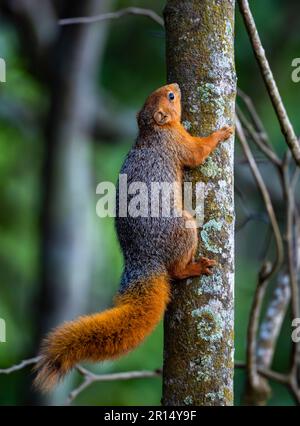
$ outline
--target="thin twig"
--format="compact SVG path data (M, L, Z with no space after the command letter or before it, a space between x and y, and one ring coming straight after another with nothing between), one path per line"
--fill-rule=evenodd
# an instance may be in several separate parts
M263 78L268 92L281 127L281 130L297 164L300 166L300 145L283 103L276 83L271 69L269 64L257 30L256 25L249 6L248 0L238 0L239 5L247 30L252 46L253 50L262 73Z
M288 161L286 161L282 176L284 189L285 192L287 216L286 231L287 248L288 258L288 268L290 281L292 300L292 318L300 318L299 305L299 292L297 280L297 258L298 254L295 250L295 242L296 238L295 234L296 228L294 221L295 202L293 190L293 184L292 184L289 176ZM299 343L293 342L292 365L292 369L291 374L296 374L297 370L299 347Z
M241 110L238 106L236 106L237 112L237 114L242 124L246 129L248 133L253 141L258 147L267 157L275 166L280 167L282 163L282 162L273 149L261 139L261 134L257 133L252 125L247 119Z
M282 384L288 385L290 384L290 380L289 375L277 372L271 369L259 368L258 371L259 374L267 378L278 382ZM247 367L247 363L242 361L235 361L234 366L239 369L246 369Z
M257 370L262 369L269 369L271 365L275 350L277 341L281 328L290 300L292 300L293 311L298 306L297 275L297 265L300 254L300 250L297 251L297 227L294 226L293 219L298 221L294 197L298 176L300 169L296 168L294 173L290 179L289 168L291 156L289 149L282 163L277 169L283 190L284 203L286 206L286 215L287 219L285 240L286 250L288 254L287 265L286 270L279 276L266 312L265 318L262 322L260 332L260 337L257 346L257 355L256 364ZM300 403L300 392L297 386L297 367L298 345L294 343L292 354L292 365L290 370L288 386L293 397L298 405ZM262 402L267 403L267 398Z
M92 384L96 382L119 381L139 379L152 378L159 377L162 373L162 369L150 370L132 371L126 372L114 373L99 375L101 374L96 374L81 366L82 365L77 365L75 368L78 372L83 378L83 380L79 386L70 392L66 404L70 404L81 392ZM32 358L24 360L17 364L5 369L0 369L0 374L10 374L14 372L22 369L30 365L36 364L41 358L41 356L37 356Z
M281 234L276 217L272 203L270 195L262 177L256 163L249 146L243 129L240 121L237 117L236 122L236 127L237 133L246 157L249 163L250 168L260 191L268 214L271 222L275 238L277 251L277 256L272 268L271 275L278 269L282 262L283 258L283 246Z
M258 368L258 373L265 378L270 379L268 380L273 380L287 387L291 394L298 406L299 404L300 406L300 392L294 378L287 374L280 373L270 369L262 368ZM247 364L245 362L239 361L235 361L235 368L242 369L247 368Z
M158 15L157 13L152 10L143 8L133 7L129 7L127 8L121 9L117 11L98 15L94 16L65 18L58 21L59 25L63 26L67 25L84 24L89 24L98 22L106 20L117 19L122 17L126 15L136 15L148 17L164 28L164 23L163 18Z
M285 374L279 373L275 371L270 369L258 368L258 373L265 377L266 378L273 380L285 385L289 385L289 376Z
M269 216L275 238L277 251L275 259L273 263L269 262L264 262L260 271L257 285L251 310L248 328L247 355L248 390L247 395L248 402L253 403L253 398L259 404L267 398L270 393L270 389L267 382L259 376L257 366L257 343L256 338L259 322L259 318L266 290L271 277L278 270L282 263L283 259L283 244L280 230L269 193L255 161L249 146L243 129L240 121L237 116L236 121L236 131L253 175L263 198L267 212Z
M35 364L41 359L40 355L29 359L23 360L18 364L17 364L5 369L0 369L0 374L9 374L22 369L30 365Z
M268 135L258 113L257 112L251 97L238 87L237 93L239 97L243 100L246 107L249 113L253 123L258 132L261 139L264 143L268 145L269 144L269 140Z
M269 299L265 314L260 326L257 348L257 362L258 368L271 368L276 346L282 326L282 324L289 306L291 298L290 281L288 273L285 270L278 275L275 286Z
M161 369L150 371L134 371L117 373L105 374L101 375L95 374L86 369L81 366L77 366L76 368L79 373L83 376L83 380L81 384L70 393L66 402L66 406L70 404L77 398L80 393L92 384L96 382L113 381L120 381L138 379L153 378L161 376Z

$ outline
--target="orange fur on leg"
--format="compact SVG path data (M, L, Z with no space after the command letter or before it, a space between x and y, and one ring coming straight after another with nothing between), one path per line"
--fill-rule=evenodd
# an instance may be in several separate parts
M36 368L38 372L35 383L41 390L48 391L76 364L82 361L101 361L118 357L137 347L153 329L161 318L168 302L170 289L167 277L163 275L150 278L146 281L133 282L125 292L116 296L116 307L90 316L84 316L75 321L67 323L59 327L49 334L43 343L41 353L42 357Z

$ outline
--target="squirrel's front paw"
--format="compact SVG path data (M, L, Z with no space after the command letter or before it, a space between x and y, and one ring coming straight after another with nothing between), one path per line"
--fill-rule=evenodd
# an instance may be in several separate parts
M217 263L215 260L206 258L207 257L201 257L198 262L200 264L201 268L201 274L208 275L212 275L213 273L214 272L210 269L213 267L217 265Z
M219 142L227 140L232 134L233 134L234 130L233 126L224 126L224 127L216 132L216 135L219 141Z

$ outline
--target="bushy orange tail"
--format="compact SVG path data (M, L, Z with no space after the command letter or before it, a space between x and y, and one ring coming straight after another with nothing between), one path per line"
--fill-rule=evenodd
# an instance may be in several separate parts
M42 344L41 359L36 367L38 371L35 383L41 390L48 391L76 364L82 361L101 361L118 357L128 352L140 344L143 340L154 328L161 318L169 300L169 284L167 276L162 275L143 281L135 282L130 285L127 291L117 296L114 308L89 316L80 317L76 320L63 325L51 332Z

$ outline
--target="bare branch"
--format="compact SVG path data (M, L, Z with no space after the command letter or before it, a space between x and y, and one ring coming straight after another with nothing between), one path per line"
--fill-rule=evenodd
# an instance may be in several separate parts
M105 374L101 375L95 374L86 369L81 366L77 366L76 368L79 373L83 376L83 382L69 394L66 404L67 405L71 404L78 396L80 393L92 384L96 382L111 381L120 381L137 379L152 378L161 376L162 373L161 368L153 371L134 371L117 373Z
M257 285L251 309L250 318L248 328L247 357L247 370L248 382L246 398L248 403L258 405L262 405L267 399L270 393L270 388L265 380L258 374L257 357L257 345L256 338L259 322L259 318L266 290L271 277L279 268L283 260L283 244L280 230L269 193L255 161L249 146L243 129L241 123L237 117L236 124L237 134L249 164L251 170L255 178L258 187L262 195L267 212L269 216L276 242L277 253L276 258L273 263L269 262L264 262L260 271Z
M248 132L250 136L253 141L258 147L267 157L275 166L280 167L282 163L282 162L273 149L261 138L261 134L257 133L251 123L247 120L245 116L241 110L237 105L236 107L237 113L239 118L241 122Z
M265 378L271 380L273 380L286 386L290 392L294 399L298 406L299 404L300 406L300 392L296 383L293 377L287 374L283 374L272 370L270 369L262 368L258 368L258 373ZM247 364L245 362L241 361L235 361L235 368L242 369L247 368Z
M288 267L279 276L267 307L265 316L261 324L258 342L256 346L256 367L257 371L269 369L272 363L277 341L291 298L291 286L293 290L292 304L294 307L298 305L297 298L297 285L296 281L297 265L300 250L297 251L297 228L293 223L296 213L294 199L294 195L297 179L299 172L299 168L296 168L294 174L290 177L289 168L291 156L288 150L284 160L277 169L283 189L284 203L286 205L287 227L285 242L288 255ZM289 374L289 388L296 402L299 403L299 390L296 389L295 380L297 368L297 360L298 354L297 345L293 344L293 360L291 370ZM265 401L262 394L256 389L251 389L249 393L252 398L252 402L258 403L263 406L267 401L269 395L265 394ZM267 387L267 381L263 385Z
M58 21L59 25L66 25L85 24L89 24L106 20L117 19L122 17L126 15L134 15L145 16L151 19L164 28L164 22L162 17L161 17L155 12L153 10L135 7L129 7L127 8L118 10L118 11L94 16L82 17L77 17L61 19Z
M256 338L259 324L259 319L263 302L272 272L272 266L269 262L265 262L262 266L260 271L257 285L252 303L248 327L247 352L247 370L248 382L246 396L246 400L248 404L263 405L270 395L271 389L266 381L262 379L258 373L257 352L257 342Z
M257 346L257 362L258 368L270 368L272 363L273 358L277 341L289 304L291 296L289 275L285 272L280 274L279 275L276 284L267 307L264 319L262 321L259 333L259 338Z
M292 313L293 318L299 318L300 314L299 307L299 292L297 280L297 272L298 254L296 250L297 238L297 228L294 221L295 217L295 200L293 190L293 182L290 181L288 165L288 161L286 161L283 170L283 183L286 202L286 217L287 215L286 224L286 235L288 259L288 270L291 289ZM292 367L291 374L297 374L298 362L298 357L300 349L299 343L293 342ZM298 172L296 174L297 177Z
M253 49L258 63L261 70L264 81L279 121L283 135L284 135L286 142L290 149L297 164L300 166L300 145L283 103L276 83L259 36L254 19L249 6L248 0L239 0L238 2L240 7Z
M259 133L262 140L267 144L269 140L268 135L264 126L257 112L253 102L250 96L248 95L239 88L238 89L237 94L243 101L250 115L254 125Z
M158 377L162 375L162 369L150 370L134 371L115 373L106 374L100 375L101 374L96 374L81 366L77 365L75 368L79 374L83 377L82 383L69 394L66 404L67 405L74 401L77 396L85 389L95 382L114 381L119 381L138 379L153 378ZM37 356L32 358L24 360L17 364L5 369L0 369L0 374L10 374L14 372L22 369L30 365L34 365L40 360L41 356Z
M5 369L0 369L0 374L9 374L22 369L30 365L36 364L40 359L41 357L39 356L37 356L26 360L22 360L19 364L17 364Z
M237 134L241 143L243 149L256 182L258 187L260 191L268 214L271 222L275 238L277 250L277 257L273 265L272 270L270 275L274 273L279 267L282 262L283 258L283 246L281 234L276 217L272 203L270 195L258 168L249 146L243 129L240 121L237 117L236 122L236 126Z
M259 368L258 371L261 375L267 378L278 382L282 384L289 385L290 385L290 378L287 374L283 374L269 369ZM242 369L246 368L247 366L246 362L240 361L235 361L234 366L235 364L235 368Z

